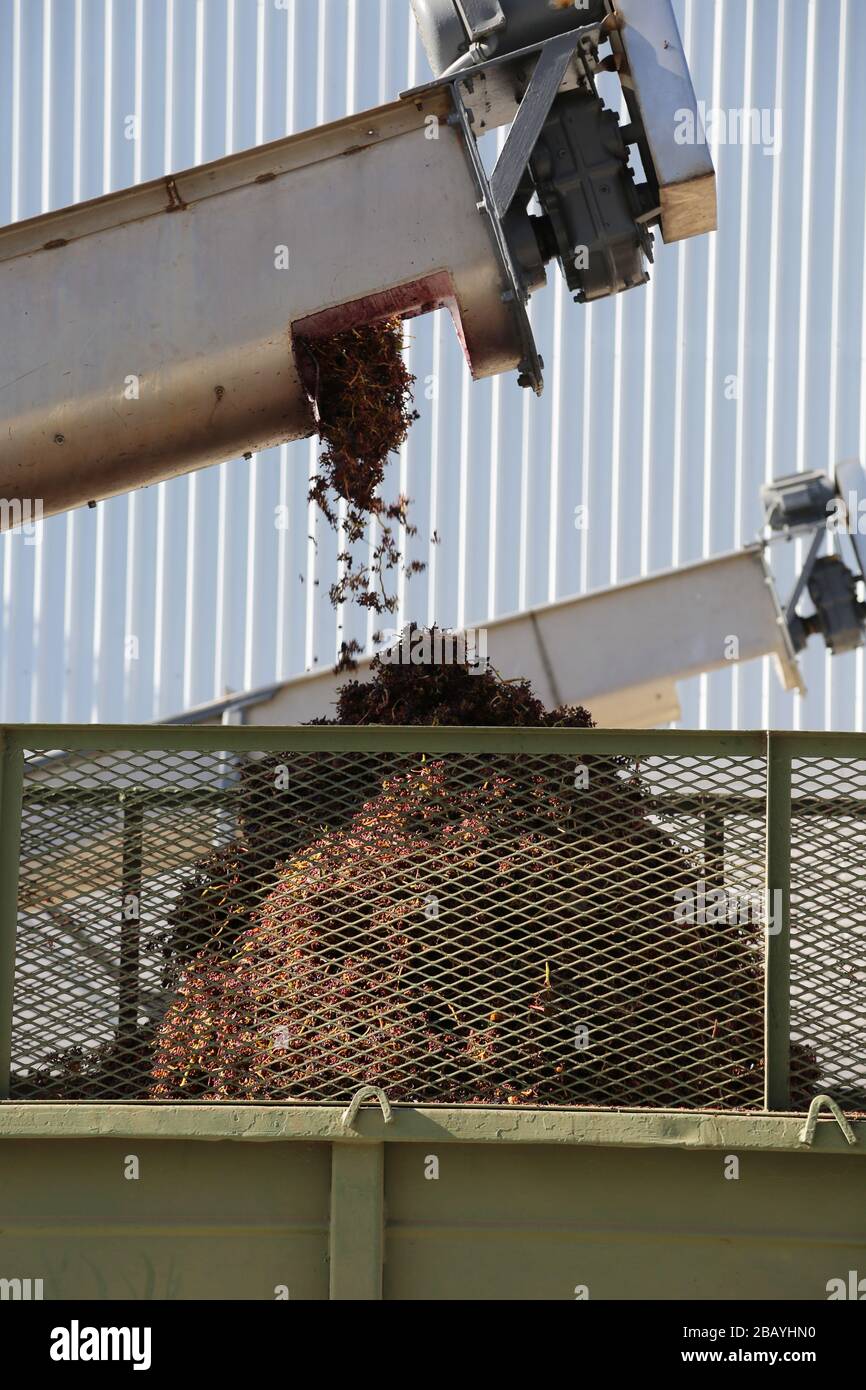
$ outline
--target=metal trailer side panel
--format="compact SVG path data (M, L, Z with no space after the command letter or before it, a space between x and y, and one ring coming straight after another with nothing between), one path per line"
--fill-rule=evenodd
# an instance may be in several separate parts
M425 1180L425 1151L414 1146L386 1146L387 1209L385 1299L606 1300L825 1300L827 1282L865 1264L866 1228L862 1165L829 1154L809 1162L803 1155L778 1153L741 1155L739 1180L725 1179L726 1156L721 1152L587 1148L467 1146L439 1148L439 1180ZM437 1154L435 1139L426 1153Z
M241 1146L229 1143L60 1140L20 1140L0 1145L0 1300L4 1296L2 1280L42 1279L45 1300L273 1300L283 1285L292 1299L327 1299L330 1160L327 1144ZM132 1156L139 1161L139 1179L125 1177Z
M726 1149L675 1147L676 1119L665 1118L672 1140L645 1147L487 1138L482 1144L455 1138L455 1126L402 1111L397 1122L411 1143L205 1143L167 1138L10 1138L0 1145L0 1280L42 1280L45 1300L275 1300L374 1300L574 1300L575 1296L611 1300L827 1300L827 1284L866 1264L866 1221L862 1166L839 1152L768 1152L751 1148L744 1128L739 1180L726 1180ZM283 1112L269 1111L259 1127L277 1138ZM605 1134L606 1120L582 1115L576 1127ZM139 1162L139 1180L124 1177L132 1154ZM251 1137L254 1127L239 1111L233 1118ZM464 1114L464 1131L485 1123ZM0 1295L13 1298L13 1284L0 1284Z

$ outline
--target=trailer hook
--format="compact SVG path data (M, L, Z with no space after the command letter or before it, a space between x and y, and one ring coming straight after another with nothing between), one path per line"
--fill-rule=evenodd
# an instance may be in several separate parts
M370 1085L363 1085L355 1094L348 1107L341 1116L341 1126L344 1131L353 1128L362 1103L369 1099L376 1099L380 1106L385 1124L393 1124L393 1116L390 1104L384 1091L380 1088Z
M814 1098L810 1105L805 1124L799 1135L799 1141L805 1144L812 1145L815 1135L819 1113L825 1107L830 1109L848 1144L853 1146L857 1142L855 1134L839 1106L829 1095L821 1094Z

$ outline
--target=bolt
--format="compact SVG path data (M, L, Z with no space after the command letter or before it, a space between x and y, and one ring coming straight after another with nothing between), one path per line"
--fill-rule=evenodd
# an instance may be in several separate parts
M65 436L61 433L57 433L54 437L54 442L59 445L65 443Z

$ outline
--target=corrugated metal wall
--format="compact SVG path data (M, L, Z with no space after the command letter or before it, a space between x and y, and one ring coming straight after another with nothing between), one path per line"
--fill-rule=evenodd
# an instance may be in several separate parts
M421 417L388 482L412 496L419 534L408 550L429 568L406 587L403 617L463 623L680 564L749 541L760 526L759 487L767 477L866 453L866 82L866 7L861 0L677 0L697 91L711 108L777 110L775 155L759 145L717 144L722 224L719 236L660 250L651 288L586 309L574 306L560 284L535 298L532 315L548 371L548 390L540 404L508 379L471 386L449 321L441 316L412 324L411 355ZM276 450L48 522L40 546L16 535L1 542L0 715L4 720L146 720L331 661L341 636L369 637L373 625L355 611L334 615L327 598L337 545L305 503L316 447L308 442ZM0 0L0 224L94 196L374 105L428 76L406 0ZM685 724L864 728L863 662L854 656L831 663L816 649L804 662L811 693L804 703L783 694L761 666L693 682L685 688ZM589 529L575 528L575 507L588 507ZM280 506L288 509L288 528L274 524Z

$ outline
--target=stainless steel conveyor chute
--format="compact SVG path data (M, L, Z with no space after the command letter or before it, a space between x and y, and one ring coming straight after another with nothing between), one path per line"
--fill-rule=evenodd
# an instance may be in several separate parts
M705 141L680 139L683 129L699 132L697 104L670 0L594 0L552 7L539 0L414 0L415 12L436 78L383 107L182 173L7 227L0 232L0 526L14 525L22 506L37 498L45 516L314 432L313 410L295 349L297 341L393 315L409 316L449 308L475 378L516 371L521 385L542 391L542 368L527 314L528 298L546 283L548 264L556 261L576 299L585 303L645 283L656 227L667 242L702 234L716 226L715 175ZM604 71L617 74L627 115L625 123L600 100L597 80ZM498 163L488 177L478 144L487 131L510 125Z

